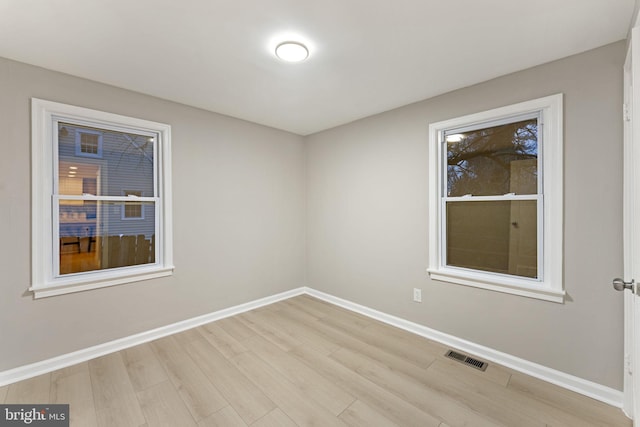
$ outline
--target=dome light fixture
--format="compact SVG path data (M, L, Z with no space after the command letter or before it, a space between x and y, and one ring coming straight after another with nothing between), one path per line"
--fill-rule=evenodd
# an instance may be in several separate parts
M307 47L303 44L299 42L290 41L279 43L275 49L275 55L280 59L287 62L300 62L308 58L309 54Z

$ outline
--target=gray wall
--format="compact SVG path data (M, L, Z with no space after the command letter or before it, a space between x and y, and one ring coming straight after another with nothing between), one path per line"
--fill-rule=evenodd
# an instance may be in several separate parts
M304 285L305 205L304 143L302 137L227 117L11 61L0 59L0 252L0 371L27 364L284 291ZM175 274L171 277L37 300L24 293L30 285L30 97L66 103L170 124L172 128L174 250Z
M622 42L490 81L310 136L307 140L307 239L308 286L540 364L618 389L622 389L623 310L622 295L611 290L610 279L622 273L622 69L626 44ZM428 263L428 127L430 123L561 92L564 96L565 142L564 284L569 297L564 305L430 280L425 270ZM411 301L413 287L423 288L423 302L419 304Z
M22 64L0 59L0 221L0 343L0 371L16 367L304 285L614 388L622 389L622 297L610 290L610 279L622 273L622 124L622 66L625 46L623 42L500 78L304 138L246 122ZM37 300L24 292L30 284L30 100L32 96L171 124L173 128L173 204L176 273L172 277ZM565 93L565 286L569 296L564 305L433 281L427 277L428 123L560 92ZM413 287L423 288L423 304L411 302Z

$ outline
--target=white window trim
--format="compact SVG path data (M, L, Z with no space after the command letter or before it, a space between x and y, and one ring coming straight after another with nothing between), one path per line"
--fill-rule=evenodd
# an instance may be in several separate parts
M102 158L103 136L101 132L83 129L82 131L76 131L75 138L75 152L76 156L79 156L91 158ZM82 150L81 138L81 134L89 134L98 135L98 145L96 154L84 152Z
M38 99L32 98L32 281L29 290L33 292L35 298L40 298L117 285L171 275L173 271L173 245L171 207L172 203L171 182L171 129L170 125ZM157 183L157 189L160 200L156 208L158 225L156 264L125 267L56 277L54 264L57 245L53 228L54 205L53 201L54 175L58 170L53 160L57 158L54 149L54 139L57 135L57 130L53 124L55 120L66 120L79 123L126 131L141 130L157 135L158 141L156 177L161 177Z
M562 93L550 96L452 119L430 124L429 130L429 266L427 270L431 279L496 291L560 303L564 303L563 268L563 99ZM543 277L539 280L453 267L444 265L443 256L443 241L441 201L443 185L443 140L444 132L450 129L481 124L485 122L503 119L537 111L541 111L542 134L543 196Z

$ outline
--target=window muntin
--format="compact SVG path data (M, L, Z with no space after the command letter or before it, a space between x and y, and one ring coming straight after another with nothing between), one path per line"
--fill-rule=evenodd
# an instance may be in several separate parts
M92 154L97 155L99 147L99 135L86 133L82 132L83 133L79 133L80 139L79 143L80 147L80 152L86 154Z
M427 270L431 279L556 302L564 302L563 275L563 162L562 95L558 94L435 123L429 124L429 266ZM503 133L507 128L510 137L489 141L485 136Z
M36 298L125 283L169 275L172 271L172 240L170 210L170 129L168 125L41 100L33 99L32 151L33 193L33 283L31 288ZM91 136L83 141L88 144L79 151L78 141L82 142L84 133ZM122 188L134 188L123 192Z

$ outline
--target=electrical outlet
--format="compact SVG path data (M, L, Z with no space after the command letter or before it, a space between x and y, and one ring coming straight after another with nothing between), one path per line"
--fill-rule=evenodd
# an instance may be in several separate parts
M422 293L421 289L415 288L413 290L413 301L416 302L422 302Z

